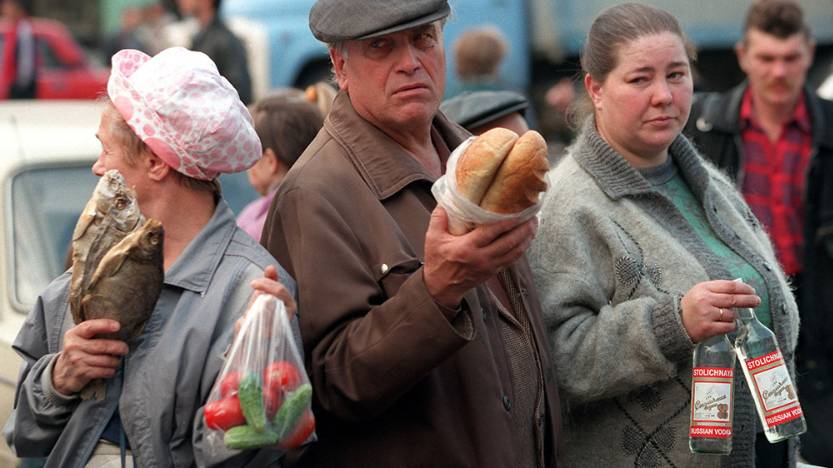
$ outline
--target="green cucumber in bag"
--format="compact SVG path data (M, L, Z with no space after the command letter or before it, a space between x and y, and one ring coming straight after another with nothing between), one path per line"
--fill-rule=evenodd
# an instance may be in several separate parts
M298 423L305 409L310 406L312 394L312 388L310 384L305 383L289 394L277 413L273 422L273 426L281 439L289 435Z
M250 373L240 381L238 396L243 414L248 424L257 431L261 432L265 430L266 426L266 417L263 399L263 393L261 381L259 375L255 373Z
M224 437L224 442L226 447L234 449L248 449L274 445L279 439L278 434L271 430L260 430L248 425L234 427L225 432Z

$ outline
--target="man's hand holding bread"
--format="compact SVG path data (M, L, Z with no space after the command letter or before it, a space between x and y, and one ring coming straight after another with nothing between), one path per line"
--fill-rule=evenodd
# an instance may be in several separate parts
M424 277L428 292L438 303L450 309L457 307L467 291L490 278L520 257L529 246L537 229L537 218L520 219L516 217L487 224L471 225L450 215L439 205L432 214L426 235ZM445 177L455 177L458 194L489 212L507 215L522 212L538 203L540 192L546 190L545 174L548 168L546 143L538 132L530 131L520 137L509 129L495 128L474 139L457 160L454 174L447 173Z

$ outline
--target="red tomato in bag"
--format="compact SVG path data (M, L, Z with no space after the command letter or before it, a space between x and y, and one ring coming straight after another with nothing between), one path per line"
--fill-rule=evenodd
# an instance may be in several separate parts
M281 391L275 391L271 386L265 386L263 389L263 394L264 406L267 419L271 421L282 404L283 396Z
M225 375L220 384L220 391L221 397L226 397L237 393L239 388L241 377L240 373L235 371L236 372L230 372Z
M315 429L315 419L313 414L308 408L301 417L292 432L281 440L278 444L279 447L287 450L299 447L308 439Z
M276 361L268 365L263 374L263 380L266 386L272 389L277 393L281 391L287 392L293 390L301 384L301 378L298 369L291 363L287 361Z
M233 427L247 424L241 408L239 399L237 395L232 396L209 402L204 408L204 420L207 427L213 429L217 429L225 431Z

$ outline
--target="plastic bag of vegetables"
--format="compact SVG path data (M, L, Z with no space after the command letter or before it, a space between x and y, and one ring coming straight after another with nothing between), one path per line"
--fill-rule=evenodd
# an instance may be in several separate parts
M219 451L231 449L241 450L270 447L286 450L296 448L315 439L315 420L311 408L312 389L297 348L283 302L268 294L260 294L253 302L233 343L203 411L204 423L208 431L206 438L209 446Z

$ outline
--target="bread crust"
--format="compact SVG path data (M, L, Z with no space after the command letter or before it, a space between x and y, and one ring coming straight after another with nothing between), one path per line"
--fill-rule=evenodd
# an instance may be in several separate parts
M479 205L485 194L495 178L501 164L510 152L514 144L518 139L518 135L513 131L503 128L494 128L482 134L476 138L458 159L455 174L457 186L457 193L474 203Z
M504 214L519 212L539 202L540 192L547 190L546 173L549 168L546 142L538 132L531 130L522 135L514 144L513 148L498 169L493 181L486 192L480 204L482 208L492 212Z

